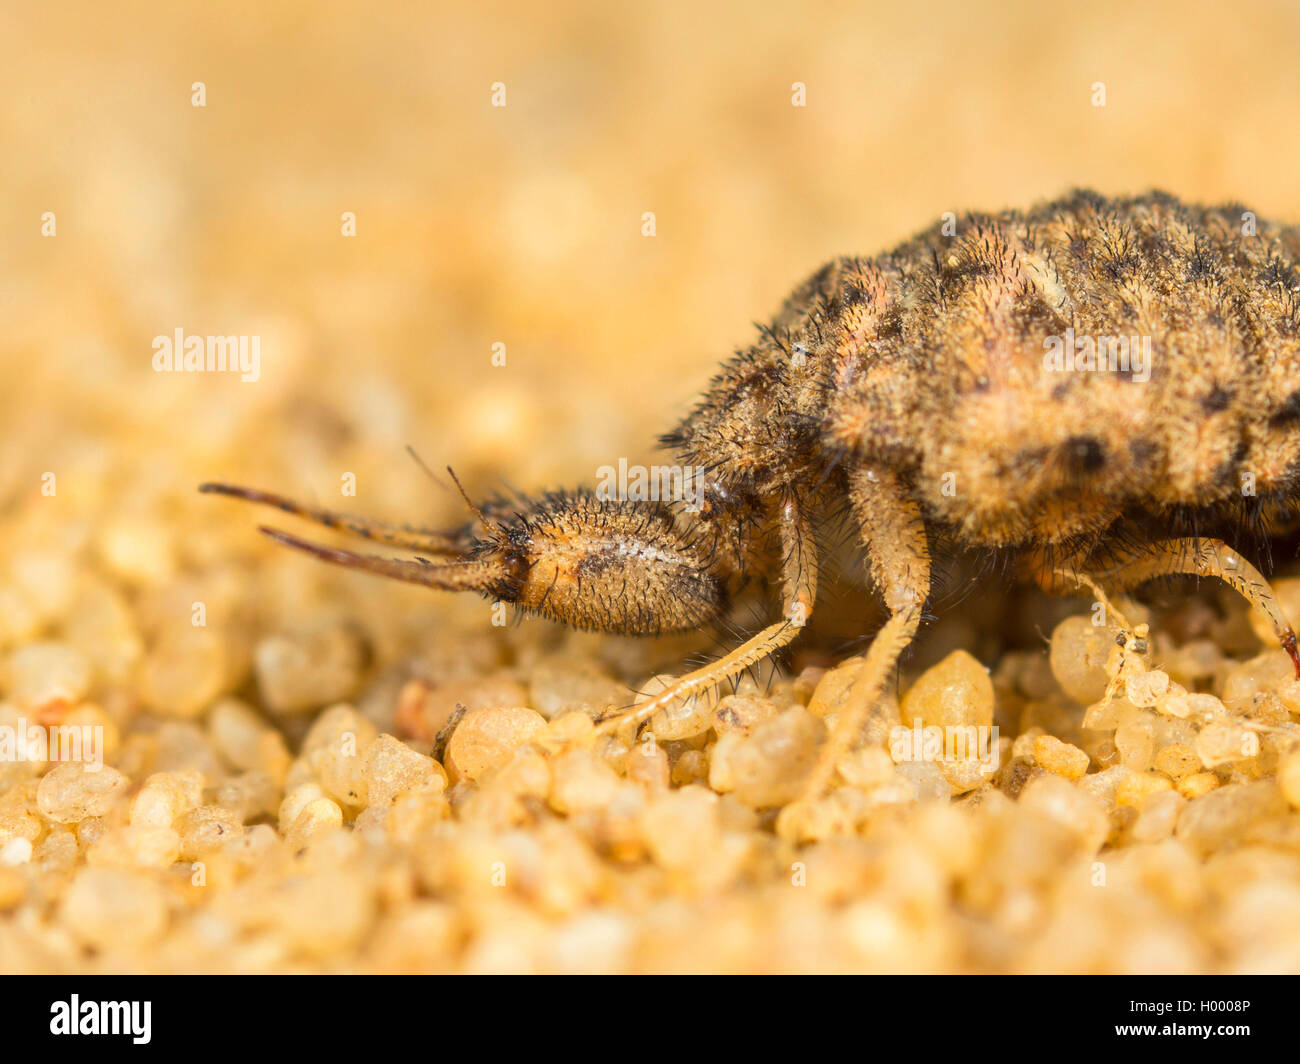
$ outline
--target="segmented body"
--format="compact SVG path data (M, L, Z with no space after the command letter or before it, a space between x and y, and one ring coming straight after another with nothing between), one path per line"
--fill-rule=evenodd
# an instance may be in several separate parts
M871 259L845 258L825 266L795 292L754 345L728 361L698 406L665 441L688 463L707 466L717 487L713 519L737 540L737 529L755 525L781 491L818 483L846 460L859 459L897 471L935 534L970 548L1036 547L1066 557L1104 549L1107 540L1188 534L1231 525L1273 529L1292 512L1300 469L1300 231L1257 219L1245 207L1194 208L1158 192L1123 200L1081 192L1030 209L942 222L890 252ZM1078 350L1074 369L1049 364L1058 342L1092 341L1106 359L1108 337L1134 345L1126 369L1090 369Z

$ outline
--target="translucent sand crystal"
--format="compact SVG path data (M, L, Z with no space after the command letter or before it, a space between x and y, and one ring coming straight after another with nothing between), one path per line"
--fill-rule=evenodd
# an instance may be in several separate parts
M473 780L505 763L517 749L546 727L546 719L540 714L525 707L497 707L467 712L457 726L448 744L446 767L451 778Z
M1136 843L1155 843L1171 837L1187 800L1169 786L1149 789L1144 796L1137 799L1138 816L1129 829L1129 838ZM1132 804L1135 795L1126 795Z
M213 805L201 805L183 815L174 825L181 838L181 855L188 860L200 860L222 852L231 842L243 834L243 825L235 812L223 806Z
M1029 781L1021 792L1020 806L1049 818L1055 823L1064 827L1078 840L1081 847L1087 854L1096 852L1109 835L1110 821L1104 804L1094 796L1059 777L1049 774L1043 774Z
M721 736L729 732L749 733L758 725L778 713L778 708L771 700L751 695L728 695L719 701L713 713L712 726L716 734Z
M40 623L45 624L65 616L73 611L74 600L81 590L83 572L72 555L56 547L46 547L30 543L24 545L9 557L7 569L14 589L35 613Z
M100 558L108 572L126 584L152 586L161 585L171 578L175 571L175 528L161 518L134 514L113 516L100 528L96 544Z
M1184 743L1172 743L1161 748L1154 758L1154 767L1176 783L1197 772L1203 767L1199 756L1194 748Z
M58 764L48 771L41 780L36 793L36 804L42 816L55 823L70 824L108 813L122 797L131 782L122 773L109 766L99 766L77 762Z
M1072 780L1082 777L1087 771L1089 758L1086 752L1074 746L1049 735L1040 735L1033 740L1033 754L1035 762L1048 771Z
M633 692L603 671L589 663L556 664L541 662L535 670L530 680L527 698L504 704L530 705L548 719L576 711L596 716L613 707L630 705L633 699ZM648 692L654 689L648 684L642 689Z
M561 814L569 814L606 809L611 805L621 785L618 773L604 760L591 751L573 751L560 756L552 765L552 781L549 799L551 807Z
M66 640L87 656L100 678L119 682L125 680L144 652L144 641L126 595L107 582L93 581L78 593L76 609L63 630Z
M1160 773L1140 771L1129 771L1119 782L1116 788L1116 804L1120 807L1130 806L1134 808L1142 808L1153 795L1173 790L1173 784L1169 778Z
M643 820L645 842L657 863L670 870L691 870L702 867L710 860L710 852L718 845L721 829L718 820L718 797L700 786L690 786L660 795L647 805Z
M1230 704L1246 700L1257 694L1278 689L1294 680L1294 668L1288 655L1280 649L1266 651L1229 670L1223 683L1222 698L1224 702Z
M344 818L342 810L338 803L324 796L319 796L308 799L296 814L286 823L282 809L281 822L287 843L294 849L299 849L319 833L342 826Z
M1115 629L1093 624L1093 615L1068 617L1052 631L1050 654L1052 672L1066 694L1081 704L1088 705L1098 700L1105 691L1110 678L1105 667L1115 643Z
M199 805L202 798L204 783L203 775L194 769L184 772L159 773L149 777L132 800L130 810L131 826L169 828L182 816Z
M141 679L142 696L150 708L161 714L191 719L199 715L226 687L230 679L229 649L217 633L204 628L185 626L166 629L146 655L142 664Z
M10 838L0 846L0 865L12 867L28 863L31 859L33 849L31 840L21 836L15 836Z
M169 827L133 826L108 829L87 845L86 854L87 863L96 866L168 869L181 859L183 843L180 833Z
M254 656L255 671L260 691L268 706L277 713L301 713L351 697L357 687L364 658L364 649L355 629L345 625L335 625L269 637L257 644Z
M1203 852L1213 852L1238 839L1252 826L1269 817L1281 815L1287 806L1276 782L1269 780L1243 784L1229 784L1192 799L1183 810L1178 822L1177 837L1192 847Z
M782 805L797 798L816 761L819 748L825 737L825 728L821 721L802 708L793 708L778 716L758 724L748 735L742 736L722 754L715 754L715 763L720 762L726 767L716 766L715 770L742 803L756 808Z
M1114 741L1124 766L1135 772L1144 772L1150 765L1155 750L1154 743L1154 723L1150 714L1136 713L1130 715L1115 731Z
M1170 678L1167 673L1157 669L1138 671L1127 678L1125 684L1125 693L1128 699L1133 705L1144 708L1156 706L1161 698L1170 691Z
M0 584L0 650L35 639L40 631L42 622L37 610L19 590L9 585Z
M1205 768L1210 769L1229 763L1251 760L1258 755L1260 744L1258 733L1233 720L1215 720L1205 725L1198 734L1195 746L1196 752Z
M207 719L207 729L217 752L235 769L264 771L273 778L282 781L289 765L290 757L281 733L269 725L246 704L234 698L226 698L213 705Z
M362 787L360 798L369 806L388 806L401 794L418 789L441 791L446 783L446 773L438 762L413 750L391 735L379 735L366 749L362 766Z
M73 703L86 696L92 679L91 659L75 647L65 644L48 642L28 644L11 651L0 665L0 682L7 697L26 710L38 710L52 703Z
M1283 795L1293 808L1300 809L1300 745L1291 747L1284 755L1278 767L1277 776L1278 785Z
M169 917L168 899L162 886L147 873L112 867L86 867L75 876L62 900L60 916L73 936L87 946L98 949L118 949L137 948L154 942L164 933Z
M909 725L918 718L924 727L992 726L994 706L994 693L988 670L966 651L959 650L950 654L941 662L924 672L902 698L901 719Z
M1177 785L1179 793L1188 799L1200 797L1218 788L1220 784L1219 776L1211 772L1196 772L1181 779Z

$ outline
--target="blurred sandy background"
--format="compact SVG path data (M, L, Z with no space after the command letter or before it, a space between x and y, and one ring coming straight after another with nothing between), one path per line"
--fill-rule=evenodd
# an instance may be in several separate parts
M1003 208L1086 184L1111 193L1161 186L1188 198L1245 200L1262 214L1300 219L1294 65L1300 10L1286 3L1178 3L1157 4L572 4L29 4L5 2L0 47L0 228L0 498L13 506L38 497L41 472L57 470L65 499L86 472L110 476L115 513L160 501L226 519L236 511L188 496L199 479L227 476L334 502L343 471L358 473L358 508L414 519L460 520L459 501L429 485L402 450L410 442L437 468L452 462L473 491L589 481L600 463L648 458L652 439L682 413L715 366L800 278L834 253L875 253L951 210ZM181 328L192 334L260 334L263 375L258 383L151 371L151 338ZM342 212L356 212L356 237L340 235ZM641 236L642 212L656 212L657 236ZM507 107L490 106L492 83L506 84ZM190 105L193 82L206 83L206 108ZM507 367L491 365L492 343L507 344ZM57 237L40 235L44 211L57 216ZM793 82L805 82L807 107L791 106ZM1091 105L1096 81L1106 84L1106 106Z

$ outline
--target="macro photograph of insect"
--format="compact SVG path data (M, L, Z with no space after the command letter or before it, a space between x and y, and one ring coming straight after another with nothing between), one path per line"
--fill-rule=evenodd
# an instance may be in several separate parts
M142 1004L73 977L145 975L136 996L199 1023L178 975L1099 975L1096 1035L1244 1036L1267 1025L1258 976L1300 973L1300 132L1293 64L1300 7L1286 2L1035 5L1020 2L782 3L179 4L5 4L0 125L5 134L0 463L0 974L49 976L34 1032L167 1042ZM1167 990L1164 975L1212 976L1213 994Z

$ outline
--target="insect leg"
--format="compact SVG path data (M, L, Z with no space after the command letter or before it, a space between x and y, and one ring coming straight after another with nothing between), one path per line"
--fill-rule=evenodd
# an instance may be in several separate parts
M676 700L692 697L710 689L767 657L788 644L798 635L811 613L816 591L817 565L815 542L808 516L800 502L791 497L784 504L781 517L781 535L784 552L783 573L783 596L785 614L782 620L770 625L720 659L682 676L651 700L601 720L596 729L599 734L636 726Z
M930 554L921 512L896 475L864 465L849 472L849 494L854 515L860 526L868 554L871 576L883 595L890 616L873 641L843 708L805 788L804 801L816 800L824 790L838 762L858 736L868 714L879 699L901 655L913 639L921 621L923 606L930 592Z
M1290 657L1300 680L1300 658L1295 631L1287 620L1269 584L1259 571L1220 539L1184 538L1157 542L1114 567L1097 573L1100 580L1120 588L1129 587L1160 576L1177 575L1213 576L1221 580L1264 613L1283 647Z
M459 554L466 546L458 537L429 529L406 525L396 526L365 518L302 505L278 494L222 483L206 483L199 486L199 492L224 495L277 508L287 513L305 518L330 528L349 532L369 540L438 555Z

